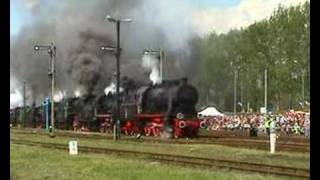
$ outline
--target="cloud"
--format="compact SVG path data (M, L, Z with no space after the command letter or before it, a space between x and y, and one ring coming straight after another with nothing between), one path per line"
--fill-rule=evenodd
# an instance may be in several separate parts
M24 1L23 0L25 7L31 10L38 7L40 4L40 0L25 0Z
M198 10L193 13L193 25L195 29L199 34L205 34L214 31L218 33L225 33L232 29L243 27L245 27L255 22L269 17L278 6L280 4L286 7L293 5L298 5L299 3L303 3L310 0L244 0L237 5L237 6L221 8L213 8Z

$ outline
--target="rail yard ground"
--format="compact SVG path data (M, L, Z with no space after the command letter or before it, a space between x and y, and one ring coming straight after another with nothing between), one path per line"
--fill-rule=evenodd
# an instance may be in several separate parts
M228 145L226 146L254 149L269 150L269 139L265 136L257 137L239 136L236 134L232 134L226 135L223 131L212 134L213 133L205 133L208 135L201 135L197 138L193 138L165 139L157 137L149 137L143 136L140 141L152 143L159 143L182 144L209 144ZM298 152L310 152L310 144L308 139L304 137L285 136L281 136L277 141L277 151ZM84 138L91 139L113 139L112 134L105 133L89 132L77 132L65 130L58 130L55 134L59 136ZM36 133L39 135L47 135L47 132L44 130L36 130L29 128L25 129L13 128L16 133L23 134L32 134ZM136 136L121 136L122 141L132 141L137 142Z
M164 164L158 163L159 162L146 161L142 159L130 159L98 154L80 154L76 156L71 156L62 151L42 148L38 147L32 147L21 145L10 145L11 157L10 171L12 180L17 180L21 179L26 180L48 179L71 180L78 180L95 179L99 180L114 179L143 179L149 180L150 179L158 180L156 179L181 179L185 180L192 179L219 179L223 180L232 179L264 180L281 179L290 179L292 178L281 177L270 175L264 175L253 173L230 171L226 169L197 169Z
M292 167L309 168L310 153L300 153L278 152L274 155L271 155L268 151L264 150L249 149L243 148L234 148L220 145L208 144L171 144L155 143L143 142L143 140L133 141L122 141L116 142L110 139L90 139L78 137L77 136L71 137L58 136L54 138L45 135L31 134L18 134L16 130L11 130L11 139L28 140L57 143L63 143L67 145L70 140L77 140L79 145L94 147L114 148L115 149L132 150L146 152L153 152L173 154L180 155L188 155L198 157L214 158L225 159L230 159L242 161L246 161L260 163L264 163L274 165L284 165Z
M20 145L11 143L10 147L11 155L11 173L12 179L128 179L130 174L130 179L168 179L168 174L171 179L286 179L287 177L268 175L223 169L207 169L184 167L173 165L162 164L161 162L147 160L142 157L128 157L100 154L85 154L80 151L78 156L71 156L65 151ZM67 145L70 140L77 140L79 145L85 146L109 148L125 150L131 150L145 152L152 152L177 155L185 155L197 157L217 158L268 164L309 169L310 156L309 153L300 153L278 152L274 155L269 154L269 152L262 150L235 148L218 145L200 144L171 144L123 141L116 142L106 139L89 139L78 137L64 137L56 136L54 139L44 135L30 134L18 134L16 130L11 130L10 137L13 140L25 140L41 142L61 143Z

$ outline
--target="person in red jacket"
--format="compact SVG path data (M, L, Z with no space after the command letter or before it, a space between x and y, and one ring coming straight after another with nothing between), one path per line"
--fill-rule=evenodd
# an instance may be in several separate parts
M73 122L73 129L74 131L78 131L79 129L79 120L77 115L74 115Z

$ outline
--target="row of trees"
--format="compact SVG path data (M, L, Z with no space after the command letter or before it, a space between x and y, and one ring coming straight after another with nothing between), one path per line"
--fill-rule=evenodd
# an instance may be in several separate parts
M236 30L232 30L226 34L217 34L214 32L203 38L194 39L192 42L192 52L197 58L199 63L197 76L192 79L193 83L199 88L200 94L200 105L213 105L224 111L233 111L234 91L234 74L237 70L237 103L240 102L237 110L250 108L254 111L259 111L259 108L264 106L264 71L267 70L268 74L268 110L277 111L287 110L291 108L297 109L301 109L302 105L306 105L310 98L309 90L310 79L310 3L306 2L297 6L285 8L279 5L270 18L255 23L246 28Z

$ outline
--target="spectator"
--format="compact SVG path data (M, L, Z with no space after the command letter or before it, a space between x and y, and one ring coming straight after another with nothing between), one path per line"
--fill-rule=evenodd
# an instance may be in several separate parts
M85 125L82 125L80 131L83 132L89 132L89 128Z
M78 123L80 123L78 118L77 115L74 115L73 125L73 129L74 131L78 131L79 129L80 124Z
M107 124L107 119L103 118L100 125L100 131L101 133L105 133L106 132Z
M304 130L305 128L304 133L307 138L310 138L310 121L311 120L307 119L304 124Z
M299 125L298 126L298 122L295 122L293 127L294 131L294 134L299 135L300 135L301 131L301 129Z
M270 122L271 119L267 117L265 118L266 120L264 122L265 131L268 136L270 135L270 124L271 120Z

